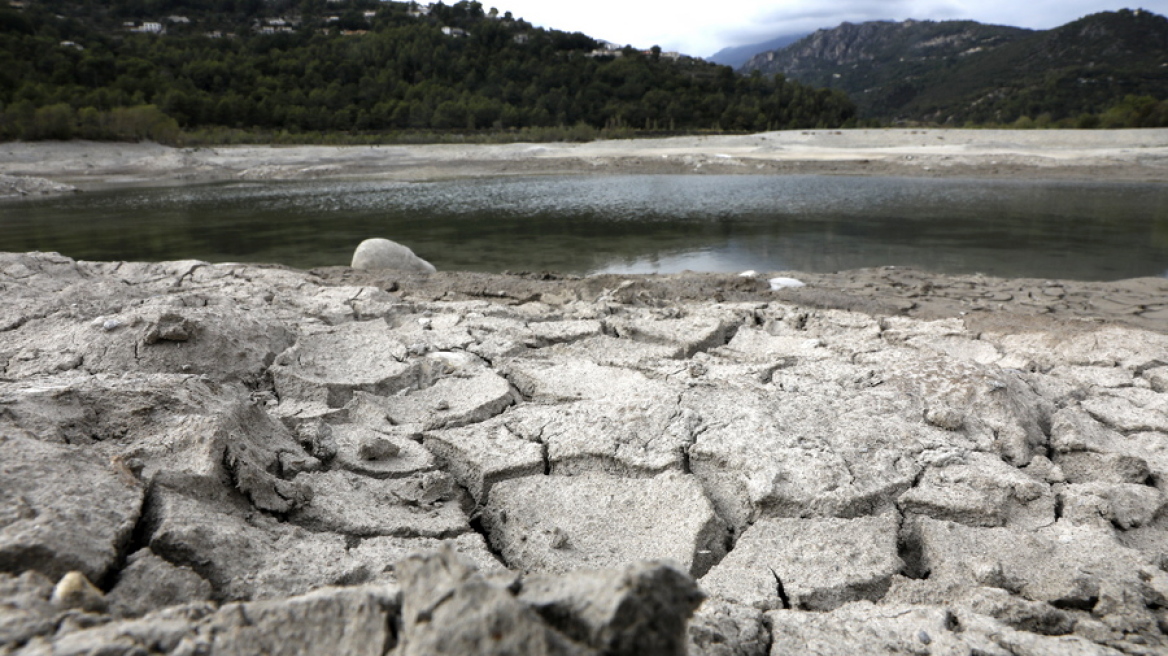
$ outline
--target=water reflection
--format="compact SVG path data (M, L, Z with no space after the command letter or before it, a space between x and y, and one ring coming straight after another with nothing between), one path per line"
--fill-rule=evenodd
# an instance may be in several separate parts
M931 270L1009 276L1107 279L1164 274L1168 256L1168 186L1147 184L1088 184L803 176L584 176L509 178L422 183L356 182L240 183L161 189L136 189L0 204L0 251L55 250L80 259L271 261L306 267L347 263L354 246L368 236L385 236L407 244L443 270L553 270L573 273L776 270L828 271L880 265L916 266Z

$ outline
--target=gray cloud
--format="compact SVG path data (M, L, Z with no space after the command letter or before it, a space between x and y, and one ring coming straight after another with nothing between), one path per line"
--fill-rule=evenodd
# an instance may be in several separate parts
M1092 13L1145 5L1145 9L1168 14L1167 0L723 0L712 5L705 0L591 0L586 3L557 0L496 0L483 3L500 7L539 24L647 48L653 44L695 55L708 55L724 47L754 44L783 35L809 33L819 29L831 29L845 22L856 23L879 20L975 20L979 22L1042 29L1058 26Z

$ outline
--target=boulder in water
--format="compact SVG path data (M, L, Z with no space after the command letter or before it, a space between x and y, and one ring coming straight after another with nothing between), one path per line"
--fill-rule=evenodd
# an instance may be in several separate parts
M387 239L375 238L363 241L355 250L351 265L355 269L367 270L376 269L390 269L422 273L433 273L437 270L433 265L414 254L412 250L405 246Z

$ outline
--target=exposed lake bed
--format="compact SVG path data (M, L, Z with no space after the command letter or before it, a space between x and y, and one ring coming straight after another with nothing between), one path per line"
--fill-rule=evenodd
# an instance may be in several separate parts
M278 264L94 261L48 253L0 253L0 462L0 497L17 500L0 520L0 605L20 614L0 636L0 651L147 649L169 653L254 653L256 643L335 646L343 634L382 653L427 628L498 640L476 617L519 617L505 633L577 641L577 616L543 612L553 589L562 607L621 607L598 631L619 630L630 612L664 631L652 638L693 654L774 654L824 645L827 653L1160 653L1168 647L1168 279L1121 268L1156 261L1163 202L1162 146L1152 158L1017 180L884 173L876 176L707 176L710 166L738 167L715 153L683 175L623 161L598 166L606 175L539 176L457 175L408 181L322 168L324 181L276 167L218 178L139 177L127 167L73 196L0 204L9 225L49 204L104 212L79 242L98 250L132 240L163 255L177 232L189 239L218 218L227 226L207 260L233 260L231 247L282 262L275 230L246 222L257 213L326 254L310 271ZM1080 258L1095 267L1079 281L1044 275L982 275L992 259L944 273L877 260L805 270L832 254L859 252L845 237L901 225L908 243L945 222L955 239L1001 243L997 261L1013 266ZM813 203L831 197L832 212L803 213L803 225L836 227L820 250L757 230L773 221L718 216L727 203ZM354 237L394 236L440 265L435 275L346 268ZM673 270L629 252L595 261L602 240L663 246L671 258L713 257L723 272L635 275L633 269ZM441 253L491 260L474 226L499 229L527 253L525 272L499 273L498 258L472 272ZM535 212L591 198L592 228L569 230L514 231ZM963 205L969 217L905 216L891 197ZM397 193L407 237L382 232L387 198ZM620 218L656 203L669 208L660 220ZM1009 189L1022 191L1023 220L1000 204ZM1038 256L1033 244L1061 240L1072 254ZM1103 256L1091 250L1124 233L1132 240ZM806 286L771 290L773 275L796 277ZM1133 203L1152 210L1125 218L1106 209ZM1000 233L997 220L1012 218L1033 232ZM710 236L741 245L715 257ZM546 267L543 252L585 265ZM760 262L729 257L770 245ZM434 207L464 219L438 227ZM413 621L424 603L436 608L432 622ZM480 217L476 205L493 205L511 214ZM477 615L460 614L449 599L467 599ZM53 221L26 220L26 227L53 230ZM933 241L941 262L958 257ZM339 218L372 213L346 228ZM160 208L172 217L150 229Z
M413 605L436 604L433 629L488 639L523 632L578 635L534 593L553 585L567 607L621 607L602 626L622 626L631 612L665 633L651 639L697 654L777 654L771 646L806 640L863 653L916 653L936 644L952 653L1147 654L1165 650L1168 541L1168 404L1168 279L1093 283L944 276L892 268L803 276L805 287L772 292L766 279L719 274L557 276L448 272L431 275L196 262L87 262L35 252L0 255L0 450L5 466L0 495L15 501L0 527L0 602L16 614L1 637L19 653L149 647L165 634L163 653L254 653L255 643L333 645L343 633L384 651L414 638ZM523 620L501 632L475 618L508 613ZM455 614L447 599L472 599L478 616Z

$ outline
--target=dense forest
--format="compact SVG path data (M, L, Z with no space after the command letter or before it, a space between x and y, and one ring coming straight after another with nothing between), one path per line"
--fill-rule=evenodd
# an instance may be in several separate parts
M779 76L737 75L729 68L654 49L612 48L585 35L536 28L524 21L471 2L429 5L371 0L31 0L0 10L0 139L147 138L171 142L199 131L224 128L292 134L326 133L379 134L407 131L500 131L560 126L598 129L751 131L769 129L835 127L854 119L855 107L843 92L814 89Z

